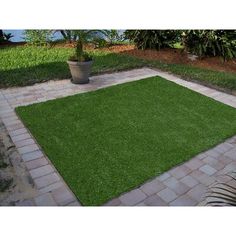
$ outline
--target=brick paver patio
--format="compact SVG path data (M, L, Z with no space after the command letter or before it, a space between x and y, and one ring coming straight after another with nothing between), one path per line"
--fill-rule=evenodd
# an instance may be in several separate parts
M0 89L0 116L7 130L21 157L22 161L28 169L37 190L36 196L32 199L26 199L18 205L59 206L79 206L80 204L49 160L45 155L30 133L18 118L14 111L15 107L49 100L94 90L114 85L146 78L157 75L209 97L236 108L236 97L195 83L186 81L167 73L147 68L128 71L91 77L91 83L84 85L74 85L68 80L52 81L27 87L4 89ZM213 184L217 180L226 182L231 180L224 175L236 169L236 135L222 143L212 149L198 155L182 165L178 166L146 183L141 186L110 201L104 205L117 206L180 206L192 206L201 204L205 193L209 185Z

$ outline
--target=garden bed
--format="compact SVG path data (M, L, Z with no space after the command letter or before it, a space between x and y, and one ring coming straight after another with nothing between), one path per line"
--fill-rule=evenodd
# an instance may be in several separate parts
M222 72L231 72L236 73L236 59L227 61L224 62L222 58L220 57L208 57L201 59L192 60L189 58L189 54L180 49L163 49L159 51L155 50L147 50L129 49L125 49L123 46L123 53L127 55L137 57L143 59L152 60L170 64L182 64L196 67L205 69L214 70ZM118 49L119 52L121 52L121 49Z
M115 86L108 88L24 107L16 108L18 114L64 179L83 205L100 205L122 193L137 187L149 179L162 173L223 141L236 133L236 110L190 90L158 77L155 77L138 81Z

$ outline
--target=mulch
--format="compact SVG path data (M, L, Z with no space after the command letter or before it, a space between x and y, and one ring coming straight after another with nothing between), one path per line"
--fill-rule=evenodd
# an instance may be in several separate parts
M140 50L136 49L133 45L119 45L111 47L102 49L107 50L116 53L120 53L125 54L136 57L149 60L155 60L166 63L177 64L185 64L202 68L226 72L231 72L236 73L236 59L225 61L220 57L211 57L201 58L203 59L197 58L197 59L193 61L189 58L189 54L181 49L161 49L160 51L154 50Z

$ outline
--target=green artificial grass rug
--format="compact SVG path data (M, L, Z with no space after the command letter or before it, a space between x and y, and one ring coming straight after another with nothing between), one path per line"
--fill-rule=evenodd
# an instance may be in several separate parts
M154 77L146 79L128 83L86 93L24 107L20 107L15 110L29 129L64 179L83 205L100 205L115 197L140 185L149 179L162 173L223 141L223 140L236 134L236 109L225 105L159 77Z

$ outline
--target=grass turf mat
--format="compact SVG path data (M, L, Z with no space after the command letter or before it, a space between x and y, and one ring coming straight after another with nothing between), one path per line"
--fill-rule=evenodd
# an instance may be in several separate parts
M100 205L124 192L136 187L153 177L160 174L174 166L188 160L195 155L208 149L236 133L236 109L232 108L159 77L154 77L147 79L115 86L95 91L19 108L15 110L29 129L59 172L83 205Z

